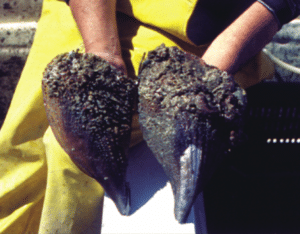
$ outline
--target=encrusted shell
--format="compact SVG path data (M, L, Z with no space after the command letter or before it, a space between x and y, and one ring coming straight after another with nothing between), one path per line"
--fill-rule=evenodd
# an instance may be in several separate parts
M227 73L216 68L208 65L200 58L174 47L166 47L162 45L154 50L149 52L147 58L141 63L139 77L140 82L138 90L139 98L138 110L139 114L139 120L145 140L164 170L170 180L175 197L175 214L180 222L184 222L187 216L194 198L194 194L189 195L192 201L186 201L186 207L176 202L179 194L195 190L197 194L203 187L225 154L238 138L243 122L243 116L246 105L246 92L236 84L233 77ZM190 178L194 176L189 174L196 165L201 165L195 172L197 182L196 188L183 188L183 178ZM182 164L185 152L189 148L197 149L199 156L195 162L191 158L185 159L186 165ZM184 167L191 168L185 170Z
M95 135L100 132L108 132L112 134L116 140L130 129L132 112L136 87L137 87L137 82L129 78L112 66L107 62L99 57L89 53L82 54L76 51L59 55L48 65L44 73L43 80L43 84L47 94L50 98L57 97L63 102L68 103L66 107L72 116L73 125L79 126L90 134Z
M129 215L129 189L125 180L127 164L127 151L129 147L131 124L134 102L136 95L137 82L131 79L109 63L96 55L87 53L83 54L73 50L72 52L59 55L48 65L44 73L42 82L44 99L48 120L55 136L58 141L76 165L84 172L98 181L115 202L120 212L125 215Z

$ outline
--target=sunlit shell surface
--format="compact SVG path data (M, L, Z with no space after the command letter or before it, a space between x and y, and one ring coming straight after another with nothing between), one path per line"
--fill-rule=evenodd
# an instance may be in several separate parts
M48 66L45 71L42 83L43 87L44 100L48 119L51 127L58 141L77 166L100 183L117 204L122 202L116 200L124 199L125 194L129 192L125 182L125 176L127 164L127 158L126 153L128 149L130 137L130 130L133 106L137 83L112 66L104 60L92 54L82 54L75 51L57 56ZM126 213L125 208L118 206L122 213ZM121 199L118 194L122 194Z
M149 52L147 58L141 63L139 77L139 119L146 142L165 171L171 182L175 198L175 216L179 222L185 222L194 199L201 190L224 155L238 138L242 123L242 118L246 104L246 92L235 83L234 78L225 72L211 66L206 65L203 60L191 54L182 51L176 47L166 47L162 45L155 50ZM186 151L200 155L195 158L189 152L187 157ZM197 181L194 185L189 180Z

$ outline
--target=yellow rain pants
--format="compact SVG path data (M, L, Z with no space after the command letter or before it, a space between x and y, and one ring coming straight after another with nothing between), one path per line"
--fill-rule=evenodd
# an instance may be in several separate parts
M41 18L40 18L33 45L14 95L12 102L4 123L0 131L0 233L7 234L48 233L100 233L101 225L102 208L104 192L102 188L97 182L80 171L73 163L57 142L48 124L43 103L41 86L42 74L46 66L56 55L78 48L82 43L82 39L76 25L69 8L64 2L56 0L44 0ZM119 0L118 5L118 10L124 13L118 13L118 22L123 53L130 77L136 75L140 61L144 53L155 48L164 42L168 46L178 46L201 57L207 45L196 47L187 39L185 31L188 19L194 8L196 0L180 0L173 4L174 0L145 0L141 1L131 0ZM272 67L262 54L258 55L236 74L237 80L244 88L258 82L263 78L269 78L272 74ZM137 121L137 114L133 118L132 146L143 140ZM164 6L167 11L160 11Z

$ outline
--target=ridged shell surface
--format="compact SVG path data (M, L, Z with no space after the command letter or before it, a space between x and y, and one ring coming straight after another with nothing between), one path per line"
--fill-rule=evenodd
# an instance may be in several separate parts
M197 188L184 188L187 193L196 189L195 195L191 195L190 201L183 213L187 213L195 197L203 187L225 154L239 139L243 122L243 115L246 105L246 92L236 84L233 77L227 73L207 64L197 56L187 53L175 47L166 47L162 45L153 51L149 52L146 59L141 63L139 76L140 82L138 90L139 98L139 119L143 132L144 138L157 159L164 169L171 182L176 201L177 197L184 197L179 191L187 184L184 180L194 177L191 173L195 172L197 183ZM185 153L186 149L194 149L188 151L201 153L201 157L188 159ZM176 218L183 223L187 214ZM196 169L184 169L187 165L192 168L200 166ZM179 208L175 205L175 213L180 213Z
M80 53L77 51L72 51L58 56L48 65L44 73L43 82L42 80L45 106L50 125L58 141L69 155L76 165L86 173L96 179L105 189L113 199L119 193L126 193L125 178L127 163L127 151L129 145L134 98L136 95L137 82L129 78L120 71L101 58L92 54Z

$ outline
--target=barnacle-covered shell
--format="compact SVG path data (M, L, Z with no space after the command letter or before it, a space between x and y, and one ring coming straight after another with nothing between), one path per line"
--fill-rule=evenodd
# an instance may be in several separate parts
M170 179L175 197L175 215L179 222L185 222L193 201L216 167L222 157L234 143L241 130L242 118L246 103L246 92L235 83L234 78L227 73L209 65L196 56L185 52L175 47L168 48L162 45L153 51L149 52L147 57L140 67L140 84L138 89L139 97L139 119L143 132L144 138L150 148ZM199 154L198 158L188 159L184 156L187 149L195 149ZM182 188L186 186L184 180L190 180L196 175L195 179L197 188ZM190 200L183 206L179 201L180 196ZM184 167L194 168L196 163L200 165L195 171Z
M43 89L44 101L49 122L55 136L62 147L66 151L77 166L87 174L95 179L100 183L115 202L121 213L128 214L128 207L123 207L128 205L128 189L126 185L125 178L127 163L127 152L129 144L131 123L133 104L133 100L136 94L136 82L129 78L120 71L112 66L103 59L92 54L85 53L83 54L73 50L72 52L59 55L48 65L44 73L42 84Z

